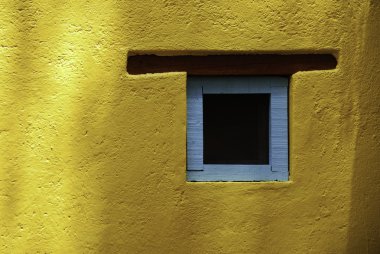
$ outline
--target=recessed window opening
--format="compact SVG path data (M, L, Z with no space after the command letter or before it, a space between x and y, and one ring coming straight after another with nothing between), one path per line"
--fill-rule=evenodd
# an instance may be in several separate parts
M204 164L251 164L256 165L265 164L269 164L269 108L270 94L203 94L203 112Z
M129 52L127 63L127 72L132 75L169 72L187 72L187 87L186 92L187 102L187 140L186 155L187 181L285 181L289 180L288 155L288 89L289 77L299 71L325 70L334 69L337 65L337 60L332 53L328 54L314 52L303 54L295 54L291 52L280 54L242 54L236 53L226 54L219 52L192 52L197 55L186 55L187 51L182 55L178 55L174 52L165 52L170 55L158 55L163 52Z
M288 181L288 78L276 76L188 76L187 83L187 181Z

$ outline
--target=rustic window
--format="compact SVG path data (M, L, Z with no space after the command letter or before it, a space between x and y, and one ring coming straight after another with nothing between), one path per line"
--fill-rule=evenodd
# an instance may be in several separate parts
M283 77L223 76L189 76L187 82L187 181L288 181L288 79Z

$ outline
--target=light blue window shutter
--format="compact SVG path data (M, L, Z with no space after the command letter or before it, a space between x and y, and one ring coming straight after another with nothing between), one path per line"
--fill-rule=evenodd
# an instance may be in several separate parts
M187 170L203 170L203 104L202 85L199 83L195 83L189 82L187 86Z
M270 157L271 159L270 163L272 168L273 176L273 180L288 181L288 98L288 87L287 82L279 80L271 84L271 129L271 142Z

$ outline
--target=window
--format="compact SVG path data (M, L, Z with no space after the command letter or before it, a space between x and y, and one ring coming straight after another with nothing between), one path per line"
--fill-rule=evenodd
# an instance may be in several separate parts
M283 77L221 76L189 76L187 82L187 181L288 181L288 79Z

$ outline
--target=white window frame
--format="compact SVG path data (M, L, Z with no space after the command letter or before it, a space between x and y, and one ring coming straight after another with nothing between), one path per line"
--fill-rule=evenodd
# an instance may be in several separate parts
M289 176L288 163L288 78L275 76L263 76L259 77L247 76L187 76L187 181L288 181ZM203 164L203 94L270 94L269 147L269 164L263 165L214 164Z

